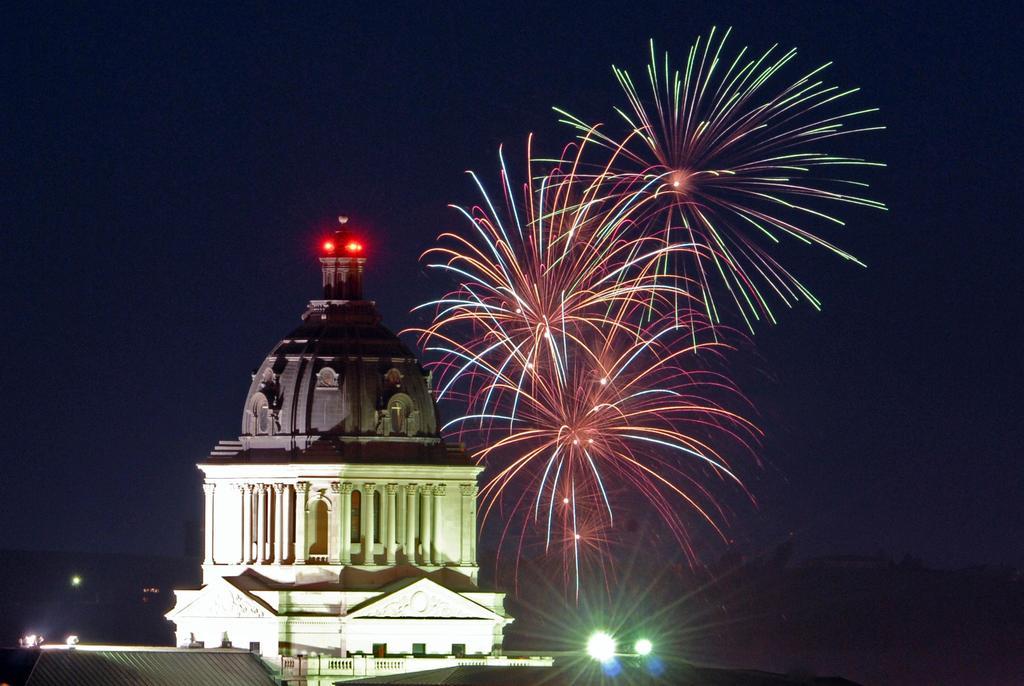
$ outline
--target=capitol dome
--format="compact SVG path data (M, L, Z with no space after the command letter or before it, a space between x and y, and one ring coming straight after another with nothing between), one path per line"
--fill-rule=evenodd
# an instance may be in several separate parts
M176 606L166 615L174 624L178 645L244 646L281 664L303 665L298 656L318 654L335 658L332 669L340 676L364 675L367 669L425 670L412 655L500 655L504 627L514 620L504 612L504 594L478 586L477 537L477 481L484 468L469 458L461 445L446 445L440 437L430 377L395 334L383 326L375 303L363 297L364 245L356 234L342 230L322 242L318 259L322 272L323 297L309 302L299 326L275 345L255 370L244 402L239 439L219 442L197 468L203 472L203 586L176 590ZM360 660L381 658L366 667Z
M366 257L361 239L344 228L322 242L318 259L322 270L323 298L310 301L302 317L302 323L279 342L254 372L243 408L239 441L222 441L210 458L230 457L258 461L305 460L350 461L452 461L466 462L463 451L441 445L436 408L431 390L431 374L421 367L412 351L384 324L374 302L363 298L362 279Z

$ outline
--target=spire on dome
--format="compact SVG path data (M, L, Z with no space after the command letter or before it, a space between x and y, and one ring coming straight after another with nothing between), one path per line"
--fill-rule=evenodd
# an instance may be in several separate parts
M331 237L326 238L321 242L319 259L322 267L324 295L325 300L351 301L363 299L362 286L363 268L366 261L363 242L357 234L346 227L348 216L338 216L339 227Z

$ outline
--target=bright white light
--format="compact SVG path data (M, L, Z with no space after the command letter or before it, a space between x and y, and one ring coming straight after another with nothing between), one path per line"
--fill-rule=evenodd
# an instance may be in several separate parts
M607 384L608 381L607 378L601 378L600 381L600 383L602 386Z
M568 497L564 497L563 500L563 504L567 504L569 503L569 499Z
M602 631L593 634L589 639L587 643L587 652L590 657L602 663L610 662L615 657L616 643L614 639L608 634Z
M653 646L650 640L646 639L638 639L635 644L635 651L638 655L645 656L649 655L652 652Z
M42 642L42 637L34 634L29 634L20 639L20 644L24 647L36 647Z
M65 644L70 647L73 646L78 645L79 641L79 637L76 635L69 635L66 639Z

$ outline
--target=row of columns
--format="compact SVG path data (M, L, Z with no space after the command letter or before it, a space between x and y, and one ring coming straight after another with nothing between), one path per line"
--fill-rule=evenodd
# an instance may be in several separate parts
M307 480L292 484L232 483L239 494L242 513L238 564L307 564L309 544L307 534L311 523L309 518L311 484ZM386 530L381 532L383 562L387 565L396 565L400 546L405 563L436 566L447 562L442 554L444 529L441 515L447 484L384 484L380 515ZM362 545L358 562L353 559L352 540L352 495L356 488L352 482L331 482L328 542L328 563L376 565L374 504L375 482L362 483L360 511ZM460 484L461 495L459 565L476 565L476 484ZM214 564L215 506L216 483L204 483L205 507L205 564ZM404 521L398 521L400 489L405 492ZM296 522L292 522L293 496Z
M233 486L239 494L242 514L241 536L237 564L267 563L280 564L292 558L292 485L283 483L267 484L237 483ZM213 490L207 493L207 563L213 564L213 535L216 523L212 522ZM205 484L204 489L213 485Z

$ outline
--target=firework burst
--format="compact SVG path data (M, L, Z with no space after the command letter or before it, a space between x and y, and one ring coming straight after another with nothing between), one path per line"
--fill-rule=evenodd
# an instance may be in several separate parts
M556 107L563 120L604 153L590 163L590 180L606 198L630 197L644 208L633 215L638 228L665 236L667 242L686 241L692 246L688 252L662 256L661 270L675 271L696 281L705 313L716 322L720 319L715 293L724 290L750 328L762 317L775 322L769 292L788 306L804 298L818 309L820 304L813 294L766 250L785 236L823 247L850 261L861 262L817 233L818 225L844 226L832 208L853 205L885 210L884 204L862 196L868 184L848 176L854 170L885 165L858 158L838 155L827 149L840 138L885 128L860 122L877 109L842 109L858 89L841 89L821 79L828 63L783 86L781 75L796 57L796 50L781 52L775 45L758 56L743 48L731 59L725 55L728 29L717 38L714 28L706 38L698 38L690 48L682 71L671 68L667 52L660 61L651 42L646 97L626 70L612 67L629 107L616 110L627 129L620 136L604 126L590 124Z
M675 243L657 231L636 232L634 225L652 194L602 196L600 185L577 173L587 142L569 147L560 164L515 189L503 159L501 169L502 201L496 204L477 180L484 203L468 209L459 208L472 230L441 234L441 245L424 254L430 267L455 275L460 285L443 298L423 305L435 309L434 323L418 332L425 349L439 354L439 397L464 402L468 412L446 425L445 431L475 447L475 457L488 465L487 482L481 492L484 521L500 512L503 544L514 538L517 553L534 544L560 554L578 597L581 561L590 552L604 552L615 536L617 511L640 505L659 516L685 553L694 556L689 521L680 514L680 504L719 534L725 513L708 484L712 478L743 487L728 459L714 446L723 436L749 450L758 431L730 407L743 400L726 377L703 368L727 347L704 333L712 327L692 295L694 281L659 269L664 260L694 251L691 243Z

